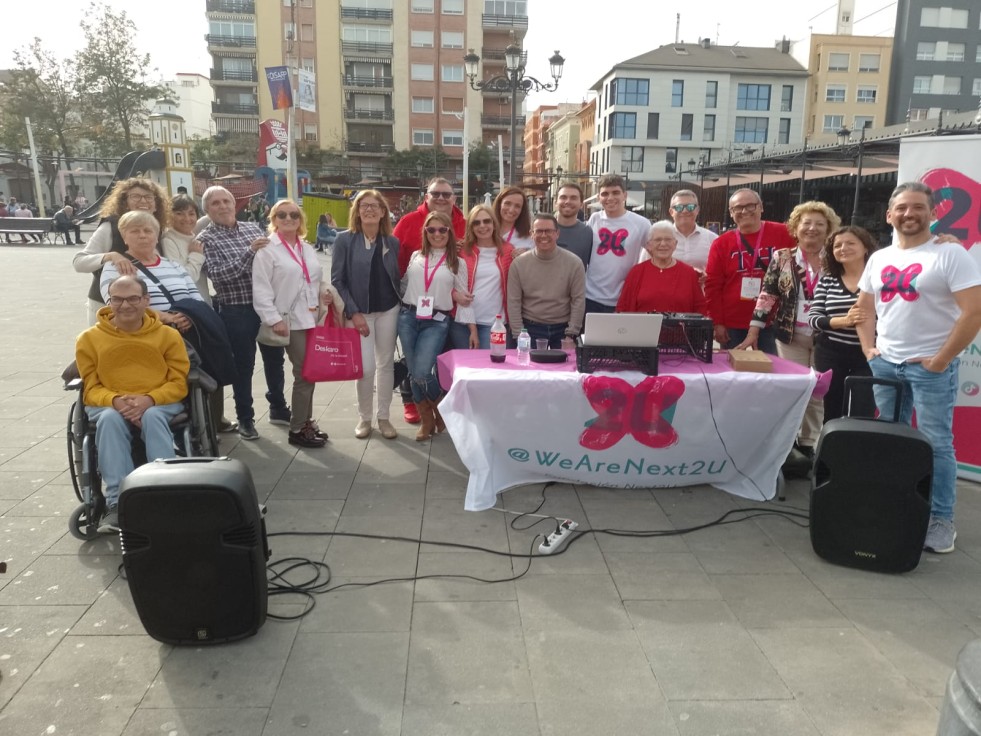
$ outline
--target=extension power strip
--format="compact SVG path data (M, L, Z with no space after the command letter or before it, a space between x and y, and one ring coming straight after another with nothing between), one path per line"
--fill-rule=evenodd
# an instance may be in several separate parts
M539 549L540 554L545 555L549 555L558 551L568 540L574 530L578 528L578 523L572 520L566 519L559 524L557 530L553 532L540 544Z

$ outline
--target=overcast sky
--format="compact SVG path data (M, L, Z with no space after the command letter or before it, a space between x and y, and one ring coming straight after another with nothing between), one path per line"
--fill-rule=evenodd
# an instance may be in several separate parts
M567 60L559 91L531 96L527 107L584 100L591 85L616 63L675 40L677 13L681 12L679 39L692 43L706 36L723 45L769 46L782 36L798 41L809 32L833 33L836 1L819 0L814 4L792 0L756 0L740 3L729 0L688 0L672 3L661 0L623 0L613 3L554 0L529 0L529 30L525 44L528 54L528 73L545 81L550 79L547 60L557 48ZM176 72L196 72L207 76L211 64L204 40L207 29L204 0L170 0L164 4L126 0L101 0L105 4L125 11L138 27L137 48L149 53L162 78L171 79ZM49 49L69 55L83 46L79 21L88 4L63 0L30 0L13 25L24 25L23 42L38 34ZM892 35L895 18L895 0L855 0L856 35ZM0 45L0 68L13 67L12 38ZM314 0L318 5L331 6L338 0Z

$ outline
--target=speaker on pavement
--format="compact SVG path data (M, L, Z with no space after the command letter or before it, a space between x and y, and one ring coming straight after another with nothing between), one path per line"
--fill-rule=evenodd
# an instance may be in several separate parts
M254 635L265 621L267 606L266 562L268 558L265 529L251 474L241 461L225 458L177 458L145 464L128 475L121 484L118 509L124 568L137 612L149 636L166 643L195 645L226 642Z
M929 440L919 431L903 423L851 417L844 417L827 422L817 442L810 505L810 533L813 550L821 557L835 564L882 572L904 572L914 569L920 560L930 515L933 451ZM899 382L868 378L861 381L894 384ZM901 399L901 389L897 387L897 408ZM846 379L846 394L853 379Z

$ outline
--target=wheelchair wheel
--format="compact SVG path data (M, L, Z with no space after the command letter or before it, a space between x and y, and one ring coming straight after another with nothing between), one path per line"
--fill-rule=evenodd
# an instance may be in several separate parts
M69 532L76 538L83 541L88 541L97 538L99 535L98 527L99 523L99 516L92 513L90 508L87 504L82 504L72 513L69 519Z
M207 457L218 457L218 445L217 430L213 422L207 394L197 388L192 392L190 401L191 417L192 446L190 456Z
M78 406L77 400L71 404L68 415L66 437L67 435L67 446L68 464L70 476L75 494L80 503L84 501L81 490L79 480L81 461L81 438L76 438L75 425L75 413Z

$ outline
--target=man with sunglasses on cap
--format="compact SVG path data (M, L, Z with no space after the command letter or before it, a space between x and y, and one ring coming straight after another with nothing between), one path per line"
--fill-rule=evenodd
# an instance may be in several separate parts
M424 200L417 209L402 216L395 225L393 233L400 243L399 256L398 260L400 276L404 276L413 253L422 247L422 228L428 214L433 211L442 213L451 218L454 234L457 241L462 241L466 230L466 217L456 204L456 199L452 184L446 178L436 177L429 182ZM418 424L421 420L418 410L411 397L407 378L400 388L404 406L404 418L407 423ZM469 300L464 304L460 301L463 306L469 306ZM458 296L454 293L455 301Z

